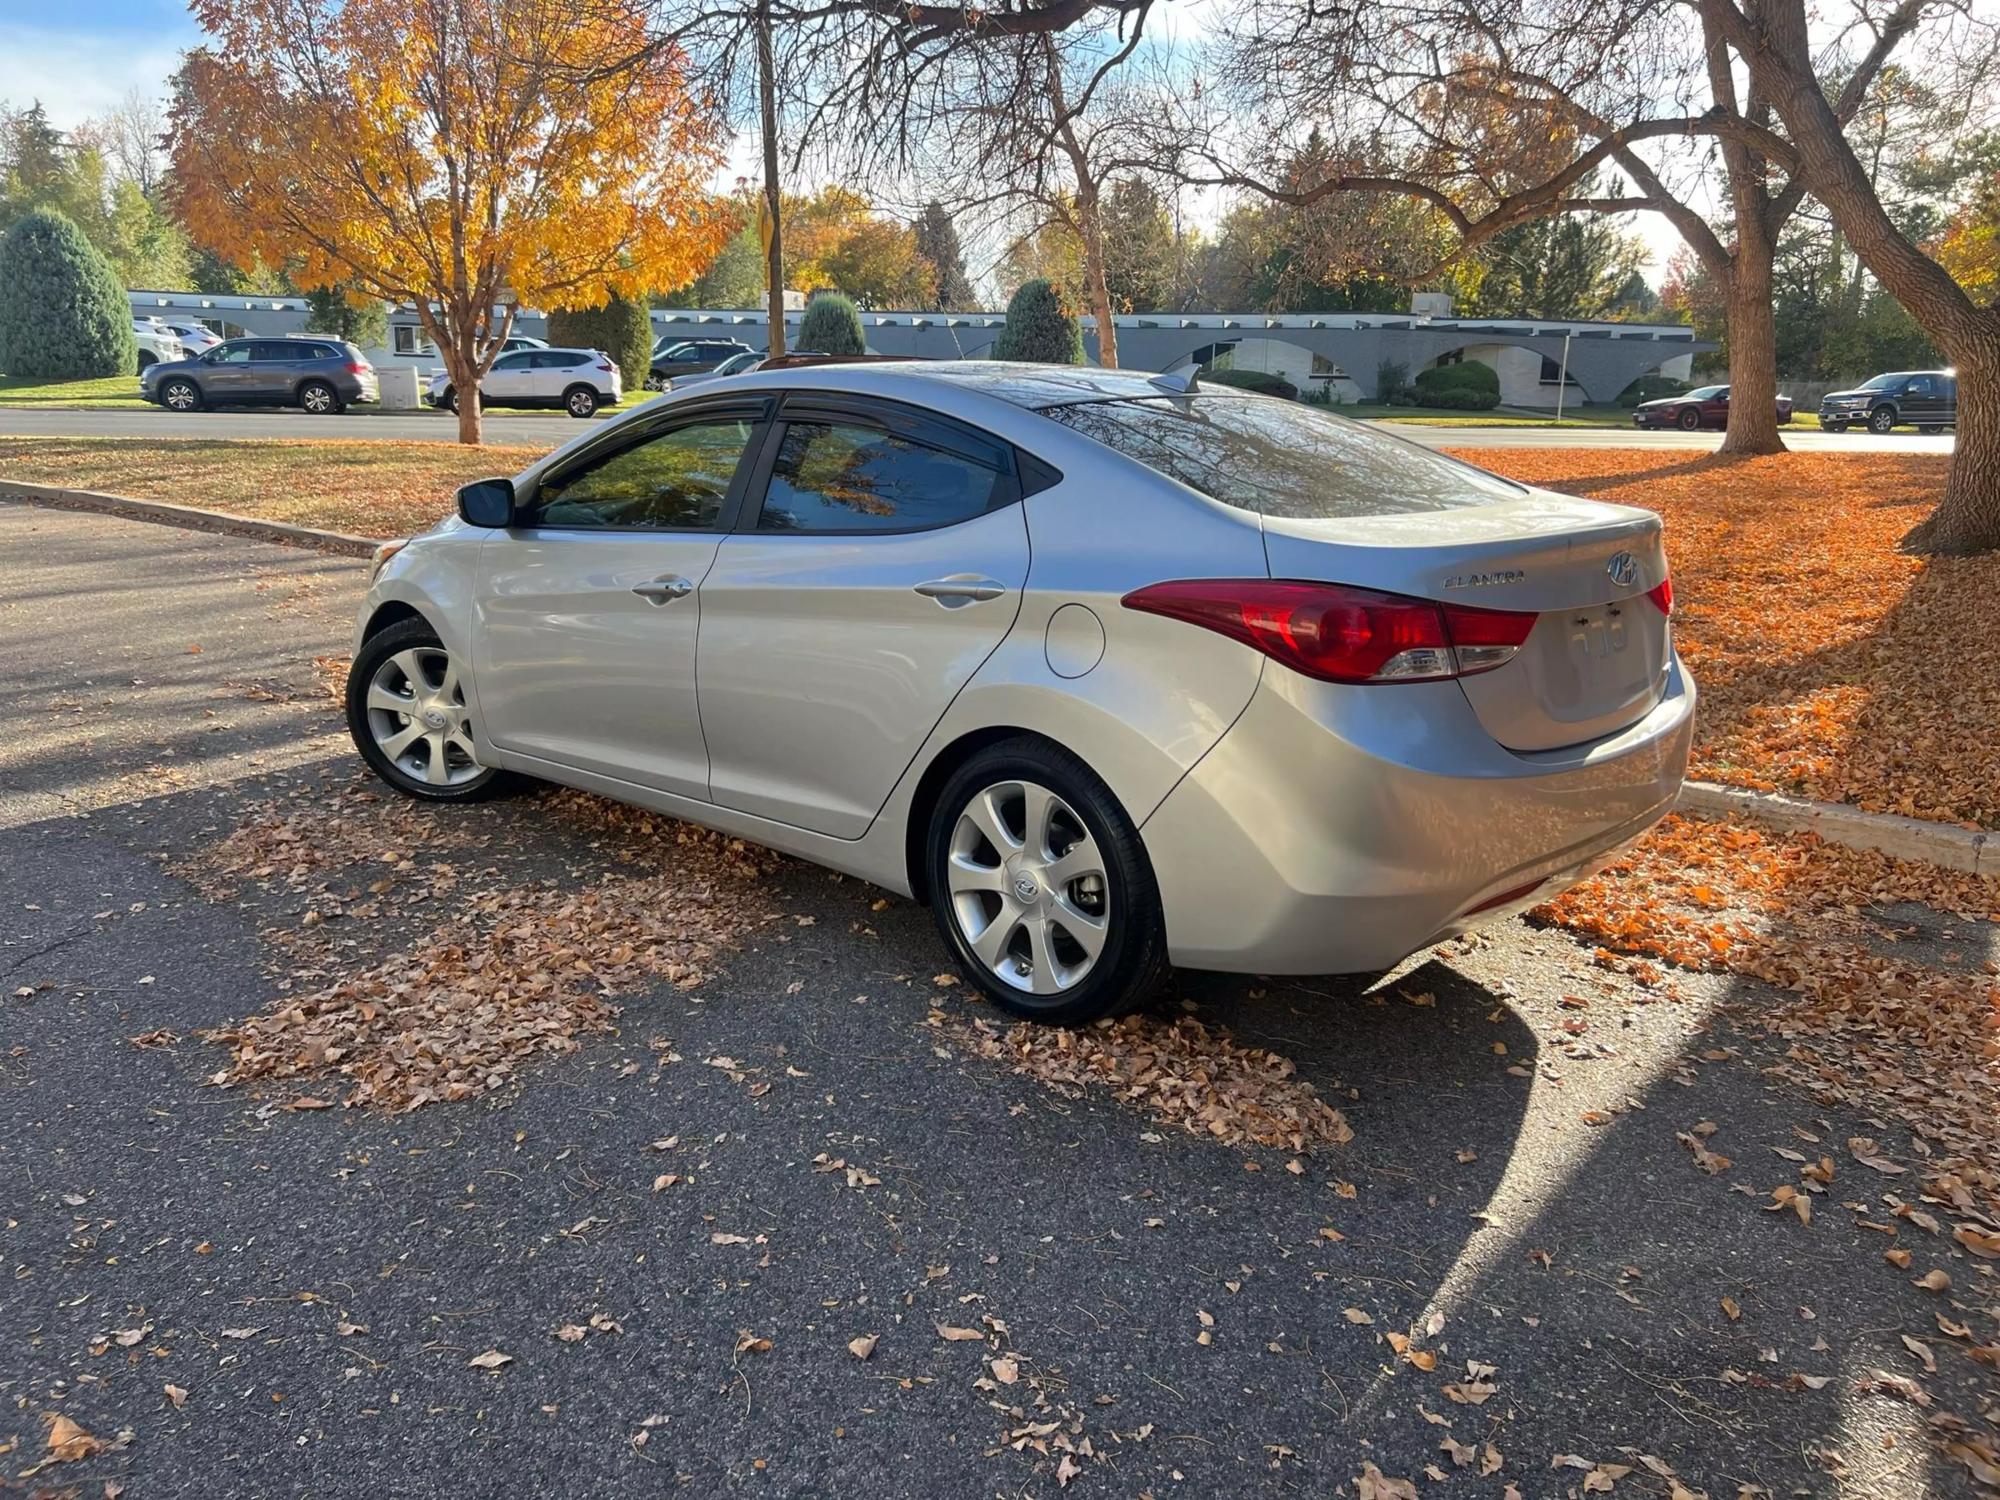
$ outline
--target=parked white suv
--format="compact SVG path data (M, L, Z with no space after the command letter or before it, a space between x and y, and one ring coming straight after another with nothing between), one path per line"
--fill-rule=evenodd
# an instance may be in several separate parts
M592 349L542 347L518 350L500 355L480 384L483 407L561 408L576 418L590 418L600 407L618 404L622 399L622 377L616 364L603 352ZM457 394L446 371L432 375L425 399L442 410L456 411Z
M199 321L154 319L179 339L185 357L198 357L223 341L220 335Z
M134 316L133 329L138 348L137 370L142 372L155 363L178 361L186 356L179 336L158 319Z

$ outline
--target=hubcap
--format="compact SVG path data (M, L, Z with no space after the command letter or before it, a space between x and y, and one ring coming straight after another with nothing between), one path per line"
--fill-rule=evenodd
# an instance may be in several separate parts
M327 394L323 389L315 387L308 390L305 394L305 405L308 410L314 412L324 411L329 405Z
M192 405L192 395L188 388L181 384L175 384L165 393L168 404L178 409L184 409Z
M580 414L588 414L591 410L593 404L591 398L580 393L571 397L570 408L573 412Z
M994 976L1013 988L1038 995L1058 995L1084 981L1104 949L1109 923L1108 875L1101 851L1077 811L1050 790L1032 782L1010 781L991 785L970 799L955 824L947 851L947 884L953 917L970 950Z
M409 776L433 786L454 786L470 781L482 772L469 731L469 718L454 661L442 647L416 647L399 652L381 662L370 681L366 702L369 731L385 756Z

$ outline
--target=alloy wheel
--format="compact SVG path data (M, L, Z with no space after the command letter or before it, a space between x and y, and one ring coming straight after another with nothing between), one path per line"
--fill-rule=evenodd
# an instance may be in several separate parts
M307 387L301 394L301 404L308 413L317 414L326 414L332 410L333 402L333 394L329 389L321 385L314 384Z
M176 381L168 384L162 394L162 398L168 407L177 411L190 411L194 409L198 398L194 387L184 381Z
M1032 781L998 782L974 794L963 807L953 829L946 856L946 879L952 915L970 953L1006 986L1038 995L1056 995L1073 989L1091 973L1107 942L1110 914L1107 861L1081 817L1062 797Z
M432 646L408 648L384 659L371 678L366 697L368 730L384 756L407 776L432 786L458 786L482 774L469 730L469 716L455 663L444 648Z
M594 413L597 403L595 397L587 392L579 390L571 393L566 404L573 417L588 417Z
M1871 432L1878 434L1886 434L1892 431L1895 424L1895 414L1889 407L1881 407L1872 412L1868 424Z

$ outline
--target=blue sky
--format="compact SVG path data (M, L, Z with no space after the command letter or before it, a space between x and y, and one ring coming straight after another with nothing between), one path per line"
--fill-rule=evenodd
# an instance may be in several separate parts
M164 94L166 79L177 64L179 52L200 36L181 0L0 0L0 99L19 107L39 97L56 125L67 128L116 104L133 85Z

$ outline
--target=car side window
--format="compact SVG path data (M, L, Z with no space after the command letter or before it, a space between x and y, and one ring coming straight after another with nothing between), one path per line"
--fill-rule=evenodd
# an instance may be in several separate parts
M657 433L542 488L532 524L550 527L689 530L714 529L720 522L723 504L758 423L749 416L718 416Z
M818 533L921 530L956 524L988 511L1005 477L999 468L881 427L846 421L794 420L785 425L757 524L758 531Z
M239 363L247 362L251 357L252 346L247 343L220 347L213 351L211 358L216 362Z
M289 346L283 343L271 341L258 341L249 346L249 357L252 362L279 362L293 358Z
M533 356L531 351L521 351L503 355L495 361L491 367L491 371L515 371L529 368Z
M1932 394L1934 389L1932 379L1927 376L1918 376L1909 380L1905 388L1905 394L1912 396L1928 396Z
M700 362L703 356L699 346L689 345L673 350L669 356L671 362L680 363L684 362L689 363Z
M535 368L572 368L585 362L585 356L564 351L534 351L530 357Z

